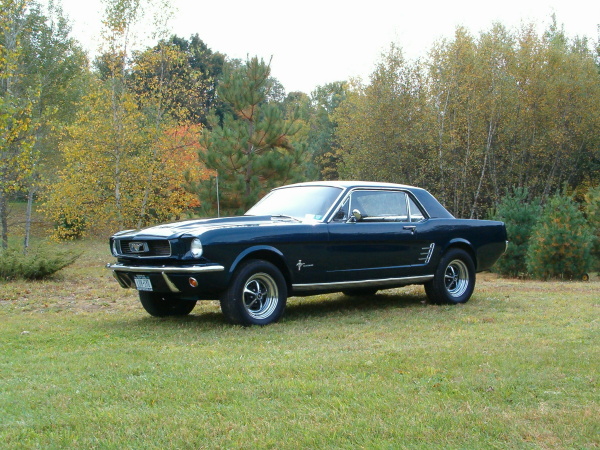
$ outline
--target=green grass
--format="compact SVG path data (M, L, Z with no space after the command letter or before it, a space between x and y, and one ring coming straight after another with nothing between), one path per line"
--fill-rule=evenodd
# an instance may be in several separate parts
M152 319L139 306L135 292L121 289L102 265L111 260L106 244L84 242L71 245L86 252L75 264L50 281L0 283L0 448L222 448L241 447L300 448L596 448L600 447L600 362L600 282L537 282L499 279L492 275L481 275L472 301L459 307L427 306L421 286L383 292L371 298L355 299L338 294L290 299L283 322L267 327L242 328L226 324L216 302L199 303L191 316L181 319Z

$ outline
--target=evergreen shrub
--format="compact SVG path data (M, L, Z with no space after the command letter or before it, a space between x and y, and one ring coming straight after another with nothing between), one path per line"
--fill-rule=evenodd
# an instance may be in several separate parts
M42 244L34 248L30 248L25 255L21 249L11 248L0 251L0 280L26 279L30 280L43 279L48 277L65 267L73 263L80 255L46 244Z
M514 188L512 193L507 193L498 206L495 213L494 218L501 221L505 222L509 243L506 253L499 259L495 266L495 270L502 275L507 276L516 276L527 272L526 258L532 231L540 215L541 209L538 199L529 200L529 193L527 188Z
M592 230L592 231L595 236L595 241L592 248L593 264L593 271L600 271L600 186L597 187L589 190L585 196L586 204L585 212L586 214L588 223Z
M527 254L527 265L529 273L535 278L542 279L556 278L577 279L590 270L592 262L591 248L595 239L583 213L579 209L576 202L570 197L563 195L556 195L548 203L533 230Z

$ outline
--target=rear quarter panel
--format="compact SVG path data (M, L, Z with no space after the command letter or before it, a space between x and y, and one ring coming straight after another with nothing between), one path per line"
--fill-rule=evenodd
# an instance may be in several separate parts
M449 248L458 247L468 250L473 256L477 272L489 270L506 249L506 230L503 222L494 221L463 219L428 219L427 232L432 234L436 243L435 264Z

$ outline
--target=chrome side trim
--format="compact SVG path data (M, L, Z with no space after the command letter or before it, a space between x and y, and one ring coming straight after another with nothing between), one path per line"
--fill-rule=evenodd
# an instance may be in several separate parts
M302 291L327 290L339 290L347 288L388 286L423 283L429 281L434 278L434 275L424 275L426 276L406 277L398 278L376 279L344 282L305 284L292 284L293 290Z
M122 272L149 273L175 273L173 274L182 273L184 274L189 273L204 273L225 271L224 267L220 265L202 265L179 267L142 266L127 266L120 264L112 264L108 263L105 268L115 271Z
M435 243L431 243L430 245L421 249L420 257L418 259L419 262L423 264L428 264L431 259L435 247Z

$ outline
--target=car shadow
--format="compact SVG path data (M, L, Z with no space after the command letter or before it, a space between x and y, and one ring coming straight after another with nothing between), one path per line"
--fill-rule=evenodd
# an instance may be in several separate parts
M365 313L394 309L422 307L427 306L425 293L420 292L396 290L381 291L375 295L354 296L348 296L341 293L326 294L307 297L292 297L288 300L286 310L281 322L287 323L301 321L312 318L323 318L342 315L348 317L354 314L358 317ZM227 322L220 310L217 301L207 304L199 303L189 316L159 318L146 315L132 320L137 326L158 329L180 328L184 326L189 326L207 330L220 328L229 329L234 326ZM131 321L122 323L123 328L131 325Z
M424 294L399 292L395 291L383 291L376 294L357 297L358 296L348 296L340 293L317 296L314 300L310 297L302 298L291 298L288 302L283 321L289 321L302 320L306 318L315 317L323 317L342 314L348 315L354 312L358 315L362 313L392 309L422 307L426 306L426 298Z

